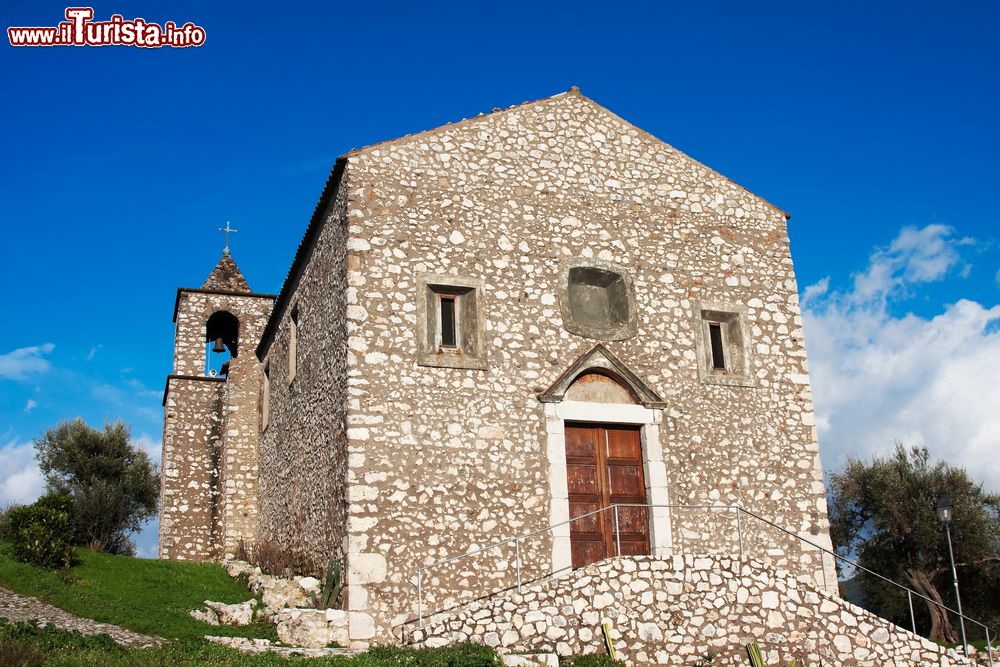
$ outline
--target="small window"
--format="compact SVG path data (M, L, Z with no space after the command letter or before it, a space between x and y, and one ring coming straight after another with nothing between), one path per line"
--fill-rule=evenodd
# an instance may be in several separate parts
M726 366L723 339L723 332L721 323L717 322L708 322L710 341L711 361L712 369L718 371L726 371Z
M458 328L456 302L460 297L453 295L437 295L439 314L440 346L447 348L458 348Z
M265 362L263 369L260 403L260 427L261 433L267 429L269 422L270 381L270 370L269 363Z
M479 280L460 277L423 275L417 278L417 312L418 364L424 366L475 369L486 369L485 348L483 341L483 318L481 312L481 284Z
M288 371L287 381L290 385L295 378L297 370L297 346L299 314L297 306L292 309L289 322Z
M696 344L699 360L699 376L703 382L726 385L749 386L753 384L750 368L750 356L742 306L729 304L698 304L695 322L698 333Z

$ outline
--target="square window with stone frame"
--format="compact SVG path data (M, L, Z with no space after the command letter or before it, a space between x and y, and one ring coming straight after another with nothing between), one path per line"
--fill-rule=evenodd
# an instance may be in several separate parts
M420 276L417 282L417 310L418 364L428 366L477 369L486 368L485 352L483 343L481 305L481 280L448 276Z
M699 364L699 376L703 382L718 384L741 385L747 386L752 383L747 335L741 308L730 305L720 306L714 305L708 306L702 305L697 310L696 325L700 331L697 340Z

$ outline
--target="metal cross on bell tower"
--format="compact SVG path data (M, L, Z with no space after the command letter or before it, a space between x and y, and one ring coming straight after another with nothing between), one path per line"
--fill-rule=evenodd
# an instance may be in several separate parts
M239 231L239 230L231 228L228 220L224 228L219 228L218 231L224 232L226 236L225 245L223 252L223 256L230 256L229 241L229 237L230 233L235 233Z

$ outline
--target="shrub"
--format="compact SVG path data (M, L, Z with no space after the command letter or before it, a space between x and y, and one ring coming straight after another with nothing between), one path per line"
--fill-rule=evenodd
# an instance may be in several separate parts
M70 495L59 493L48 493L35 501L34 505L50 509L67 514L72 518L75 512L75 507L74 500Z
M27 641L19 640L6 637L0 637L0 665L13 665L25 667L32 667L43 664L44 656L40 650L35 646Z
M249 543L241 538L237 548L235 556L239 560L245 561L260 568L264 574L286 577L314 571L311 563L302 554L279 543L270 541L264 541Z
M470 642L464 642L433 649L417 649L392 646L378 646L359 656L355 660L358 665L410 665L414 667L491 667L502 664L497 653L488 647Z
M47 568L67 567L71 561L71 548L73 531L71 517L72 501L54 494L49 494L31 505L16 508L6 513L4 531L12 546L13 557L19 561Z
M8 524L7 517L10 512L20 506L15 503L11 503L0 509L0 541L8 541L12 538L7 528Z

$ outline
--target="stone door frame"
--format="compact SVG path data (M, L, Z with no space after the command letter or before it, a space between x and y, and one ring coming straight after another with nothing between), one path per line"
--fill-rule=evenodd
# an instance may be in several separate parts
M652 555L659 558L669 556L671 549L671 532L668 498L666 470L660 438L660 425L662 421L662 409L632 404L598 403L565 400L560 402L543 402L549 469L548 473L551 496L549 524L552 528L552 574L571 571L572 563L569 517L569 501L565 446L565 425L566 421L640 426L640 436L647 497L649 504L661 506L651 508L649 514L649 539Z

